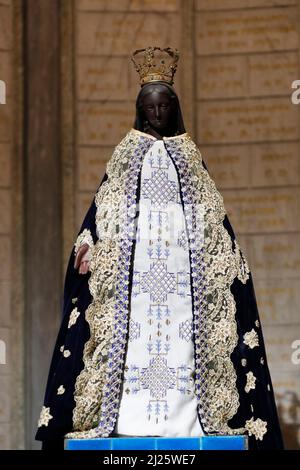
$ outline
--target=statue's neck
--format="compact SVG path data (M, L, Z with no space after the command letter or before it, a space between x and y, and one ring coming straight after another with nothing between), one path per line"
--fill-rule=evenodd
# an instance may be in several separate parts
M173 136L173 132L169 128L163 129L158 132L155 128L151 127L149 127L146 132L151 135L158 139L163 139L163 137L169 137Z

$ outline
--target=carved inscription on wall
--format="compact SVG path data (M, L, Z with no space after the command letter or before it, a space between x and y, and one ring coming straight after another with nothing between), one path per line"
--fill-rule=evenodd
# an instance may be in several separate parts
M298 38L297 25L295 20L298 14L297 8L292 7L288 9L283 8L265 9L260 9L245 11L242 10L222 12L202 12L197 14L196 21L196 46L197 54L204 55L227 53L248 52L278 50L295 49L298 47Z
M219 143L229 143L290 140L300 139L300 128L299 123L300 115L300 111L299 107L291 105L290 100L283 98L231 100L210 102L198 102L198 135L201 144L208 143L214 144Z

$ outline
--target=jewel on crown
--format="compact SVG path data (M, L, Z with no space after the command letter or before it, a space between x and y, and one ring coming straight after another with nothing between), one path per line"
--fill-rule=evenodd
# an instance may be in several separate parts
M134 52L131 59L140 77L140 82L141 86L152 81L164 81L172 85L173 83L173 78L177 68L177 63L179 59L179 53L177 49L173 49L169 47L165 48L155 47L148 47L144 49L139 49Z

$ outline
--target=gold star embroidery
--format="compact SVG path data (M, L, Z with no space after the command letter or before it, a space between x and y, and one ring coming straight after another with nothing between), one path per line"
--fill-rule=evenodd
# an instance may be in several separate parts
M255 389L255 387L256 377L254 376L252 371L251 371L246 374L247 378L247 382L245 387L245 391L248 393L249 393L251 389Z
M76 323L77 319L80 314L80 313L77 309L77 307L73 309L70 315L68 326L68 328L69 328Z
M257 346L259 346L259 343L258 336L254 329L252 329L252 330L244 334L243 339L244 337L244 344L246 344L251 349L252 349Z
M68 350L64 350L63 354L65 358L69 357L71 354L72 353Z
M254 420L253 416L251 419L246 421L245 428L248 430L249 436L254 435L257 441L258 440L263 440L264 435L267 431L267 422L263 421L259 418L255 420Z
M54 417L50 414L50 407L47 407L43 406L40 415L38 423L38 427L44 426L48 426L49 421Z
M65 390L64 386L62 384L57 390L57 395L60 395L64 394Z

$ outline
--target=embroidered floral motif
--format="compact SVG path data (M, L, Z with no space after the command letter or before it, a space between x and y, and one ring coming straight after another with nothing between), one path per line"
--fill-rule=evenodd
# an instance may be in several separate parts
M255 420L254 420L253 416L251 419L246 421L245 427L249 434L249 436L254 435L257 441L258 440L263 440L263 436L266 434L267 430L267 422L263 421L259 418Z
M220 386L215 389L215 394L212 400L211 405L211 412L216 414L217 415L221 412L224 407L228 407L230 406L231 396L231 391L225 387L224 386Z
M227 340L230 336L235 334L235 326L229 321L224 318L218 322L211 334L211 339L213 343L220 342L226 343Z
M255 348L255 347L259 346L259 341L258 336L254 329L253 329L249 332L245 333L243 337L244 339L244 344L246 344L251 349Z
M65 390L64 386L62 384L57 390L57 395L60 395L64 394Z
M89 229L84 229L82 233L78 235L78 236L74 245L75 247L75 253L76 255L79 249L83 244L88 244L92 249L94 246L93 238Z
M47 427L49 423L49 422L53 417L50 413L50 407L47 407L43 406L40 415L38 423L38 427L45 426Z
M260 359L260 364L263 365L264 365L264 359L262 356Z
M235 245L234 251L236 258L238 272L237 276L240 281L245 284L248 279L249 279L249 275L250 271L248 263L241 249L240 248L238 243L236 239L234 241L234 247Z
M77 296L76 298L74 298L72 299L72 303L75 304L78 300Z
M260 326L260 324L258 320L255 321L255 325L258 329Z
M241 363L243 367L246 367L247 363L247 361L244 357L242 360L241 358Z
M66 358L68 358L71 354L72 353L68 350L64 350L63 352L63 356Z
M249 393L251 389L255 389L256 385L255 386L256 381L256 377L254 375L252 371L251 371L246 374L247 378L247 382L245 387L245 391L248 393Z
M64 350L64 346L63 344L60 348L60 352L63 352Z
M80 313L77 309L77 307L74 309L73 309L70 315L68 326L68 328L69 328L75 324L76 324L77 318L79 317Z

